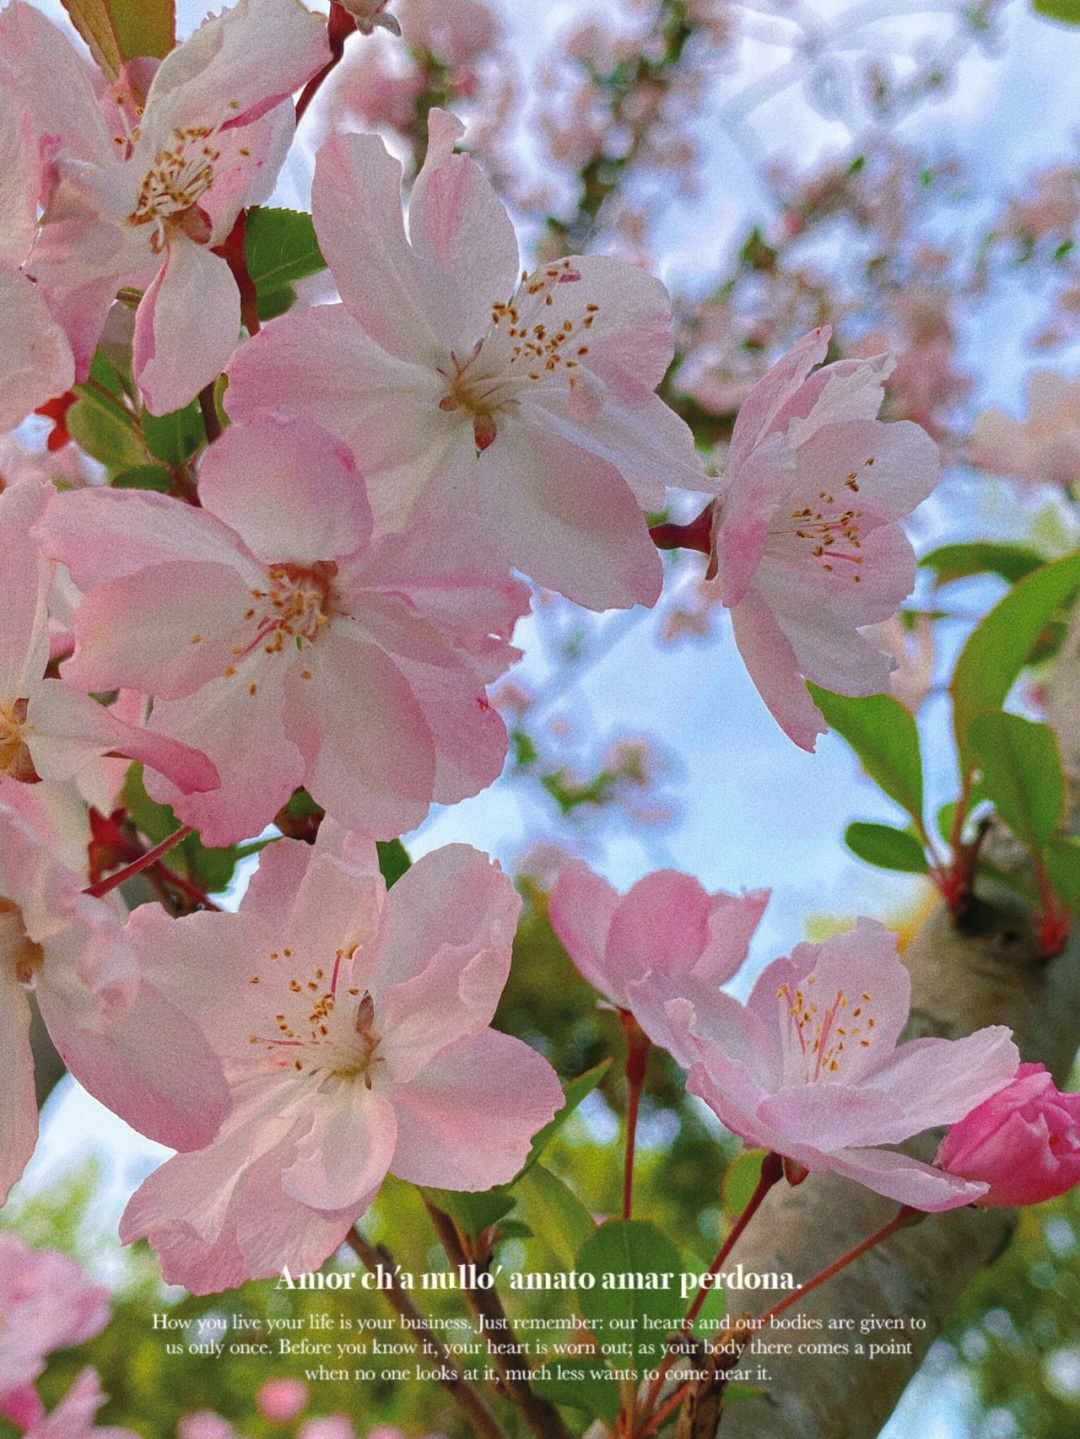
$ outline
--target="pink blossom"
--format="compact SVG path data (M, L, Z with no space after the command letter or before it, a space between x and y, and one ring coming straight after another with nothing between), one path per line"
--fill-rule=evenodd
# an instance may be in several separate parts
M804 678L840 694L863 695L885 690L891 665L858 628L888 618L913 589L916 557L897 520L925 498L937 480L938 448L916 424L904 421L888 424L876 420L889 360L843 361L808 373L826 354L830 331L824 327L809 334L760 381L742 405L732 434L726 483L715 503L712 565L719 578L721 600L730 610L735 640L749 672L771 713L796 744L810 750L826 725L804 686Z
M180 1418L177 1425L177 1439L240 1439L232 1425L214 1411L201 1410L187 1413Z
M977 1202L982 1207L1006 1207L1038 1203L1061 1194L1080 1183L1080 1095L1059 1093L1043 1064L1020 1064L1012 1081L976 1107L950 1129L936 1155L935 1164L952 1174L990 1186Z
M171 994L205 1029L233 1086L234 1108L215 1141L199 1153L172 1158L137 1190L120 1224L123 1242L146 1237L160 1256L164 1278L201 1294L290 1270L314 1270L330 1256L375 1196L388 1170L410 1183L476 1191L511 1179L525 1160L532 1136L562 1103L560 1086L547 1063L523 1042L489 1028L507 973L520 899L498 867L467 846L453 845L425 856L386 892L372 842L325 819L314 847L283 839L266 850L238 914L204 913L173 921L150 905L135 911L128 926L139 956Z
M670 1048L670 1038L655 999L659 987L672 999L700 986L705 993L732 978L746 959L748 944L768 901L768 890L735 896L721 891L710 895L694 877L669 869L644 876L623 897L579 860L564 864L550 899L549 916L553 929L584 978L613 1005L636 1014L636 998L644 986L653 1002L647 1007L652 1029L643 1026L657 1044Z
M43 525L48 543L88 594L74 615L76 653L63 668L63 679L91 691L125 685L156 696L150 728L203 749L219 768L222 787L197 799L150 775L148 791L201 830L208 843L221 845L261 830L300 783L339 819L382 838L394 837L422 821L432 800L450 802L475 793L496 779L506 755L506 729L483 691L518 654L507 641L529 598L491 542L464 521L417 518L407 533L373 544L365 487L348 449L308 420L282 424L267 418L232 427L206 452L199 473L200 508L138 491L88 491L56 497Z
M482 0L458 0L450 7L437 0L401 0L399 10L404 37L411 44L420 46L442 59L456 66L467 64L491 48L498 36L499 28L498 22L490 7Z
M971 437L971 462L995 473L1011 475L1026 481L1066 486L1080 481L1080 380L1068 381L1061 375L1048 371L1036 371L1029 376L1027 385L1028 419L1019 422L998 408L993 408L982 413L975 419Z
M991 1027L959 1040L924 1038L897 1045L910 1008L910 975L896 953L896 937L876 923L860 919L853 930L820 944L803 943L764 969L745 1005L721 991L695 988L691 997L669 998L665 987L653 985L654 997L638 992L634 1011L646 1032L656 1024L671 1028L676 1059L689 1069L688 1090L702 1098L726 1126L750 1144L779 1153L811 1172L833 1170L901 1203L932 1212L969 1203L986 1191L983 1184L954 1177L890 1148L922 1130L955 1121L1010 1080L1019 1058L1006 1028Z
M181 1149L204 1143L213 1135L227 1105L227 1091L215 1060L196 1026L142 978L124 932L118 906L80 892L86 880L55 858L63 841L35 791L3 779L0 783L0 1202L23 1170L36 1141L37 1117L29 1036L30 1014L27 991L32 989L43 1020L64 1063L90 1093L153 1138Z
M124 721L88 695L76 693L59 680L44 678L51 656L48 606L54 566L44 558L32 533L55 493L51 485L30 478L0 493L0 610L4 616L0 637L0 773L17 781L68 780L106 754L138 759L164 773L184 791L216 788L218 773L203 753Z
M276 320L239 351L231 365L227 405L235 418L266 410L283 418L306 412L351 444L367 477L378 531L404 527L422 494L448 511L478 514L505 538L511 563L539 582L593 608L654 602L660 590L660 566L640 509L661 507L667 484L706 488L688 428L652 393L671 360L670 303L662 284L634 267L600 256L556 260L521 278L513 226L490 184L470 158L452 153L463 132L454 117L432 110L427 158L410 196L408 240L402 227L401 168L374 135L335 136L321 147L316 162L312 204L316 230L343 302Z
M358 29L364 34L371 34L376 27L382 27L396 35L400 35L400 28L395 17L386 10L390 0L336 0L340 5L354 17Z
M102 78L35 9L16 0L0 16L0 59L9 86L31 118L51 162L54 180L27 269L71 342L78 377L83 378L119 287L142 289L135 325L134 374L149 410L160 414L185 404L220 372L236 344L241 323L238 290L225 261L210 251L226 238L241 207L267 198L291 138L294 116L287 98L329 58L324 22L294 0L241 0L219 18L210 19L163 61L144 96L126 75L104 94Z
M306 1421L297 1431L296 1439L356 1439L356 1431L350 1416L342 1411L331 1415L315 1417ZM370 1433L366 1439L372 1439Z
M303 1380L286 1377L276 1377L265 1380L255 1392L255 1408L265 1418L276 1424L287 1424L299 1416L309 1401L309 1388Z
M6 83L4 68L0 67L0 225L0 312L3 316L4 342L0 357L0 430L11 430L47 399L67 390L74 381L74 362L70 345L39 291L21 268L30 251L36 229L37 206L42 180L36 137L24 108Z
M0 1233L0 1365L0 1413L25 1430L38 1421L45 1411L32 1385L45 1368L45 1358L54 1350L80 1344L99 1333L109 1321L110 1309L107 1289L89 1284L79 1264L53 1249L29 1249L13 1233Z
M23 1434L23 1439L140 1439L131 1430L113 1426L98 1427L94 1421L97 1412L108 1397L102 1392L99 1375L93 1368L85 1368L76 1378L65 1395L47 1416L43 1417Z

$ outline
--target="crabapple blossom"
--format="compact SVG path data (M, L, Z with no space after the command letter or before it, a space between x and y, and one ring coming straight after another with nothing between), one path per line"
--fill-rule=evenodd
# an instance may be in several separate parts
M1059 1093L1044 1065L1027 1063L1020 1065L1013 1080L951 1127L935 1156L935 1163L947 1172L988 1184L989 1190L977 1201L980 1207L1005 1207L1038 1203L1066 1192L1080 1182L1080 1095Z
M468 157L452 153L464 130L454 117L434 109L429 115L429 152L409 198L409 239L402 228L401 167L373 135L338 135L323 143L316 160L312 204L314 225L343 302L277 319L241 348L229 366L228 410L237 419L265 410L282 418L308 413L353 446L366 475L378 531L401 529L424 494L448 510L479 515L506 538L511 564L592 609L656 601L661 571L640 507L661 508L667 484L708 489L688 428L653 392L672 358L669 300L661 283L634 267L599 255L560 259L519 277L517 244L510 219L487 179Z
M101 1331L109 1321L110 1307L106 1288L89 1284L79 1265L54 1249L30 1249L11 1232L0 1233L0 1354L0 1414L25 1430L41 1418L45 1410L33 1384L44 1369L46 1357L54 1350L81 1344Z
M48 154L53 180L27 269L73 346L77 378L84 378L110 306L121 288L142 290L136 316L132 371L148 408L157 415L183 406L221 371L239 338L240 296L226 261L212 252L228 235L242 206L267 198L291 140L294 120L288 97L330 58L325 23L296 0L244 0L204 24L162 62L145 90L145 61L129 67L112 88L33 7L16 0L0 15L0 57L5 85L25 110Z
M531 1138L563 1102L552 1068L523 1042L488 1027L506 978L520 901L507 877L485 855L459 844L422 857L387 893L372 842L326 819L314 847L284 839L267 849L237 914L202 913L174 921L147 906L133 913L128 928L140 957L180 1004L203 1025L233 1087L234 1107L215 1141L197 1154L176 1156L148 1178L132 1198L120 1226L124 1243L144 1236L158 1252L166 1279L201 1294L290 1270L318 1269L370 1204L388 1171L411 1183L477 1191L510 1180L525 1161Z
M4 346L0 358L0 430L10 430L51 397L68 389L74 380L74 359L67 338L51 315L39 290L21 269L33 243L41 181L37 143L22 105L0 78L0 298L0 314L3 318Z
M338 4L353 17L360 32L364 34L371 34L376 27L384 28L399 36L401 32L396 18L386 10L390 0L337 0Z
M890 1148L925 1129L956 1121L1011 1080L1019 1056L1007 1029L993 1026L961 1039L924 1038L897 1045L910 1008L911 978L897 954L895 936L873 921L859 920L853 930L820 943L803 943L765 969L744 1005L720 990L695 987L691 997L670 998L666 988L647 981L639 987L634 1009L643 1028L667 1025L675 1042L671 1052L689 1072L688 1090L702 1098L726 1126L750 1144L773 1151L811 1172L834 1171L913 1208L936 1211L972 1202L985 1192L985 1185L948 1174Z
M94 1421L97 1412L108 1398L101 1389L100 1377L94 1369L87 1367L78 1375L64 1396L49 1413L24 1432L23 1439L140 1439L132 1430L111 1426L97 1426Z
M824 326L803 338L755 387L741 407L732 433L726 482L714 504L711 570L718 578L721 602L729 608L735 639L750 676L780 727L800 747L811 750L826 725L804 686L804 678L839 694L864 695L885 690L891 663L858 629L888 618L912 591L915 573L915 555L897 520L912 510L934 488L939 468L937 445L913 422L882 423L875 419L890 366L887 356L868 361L842 361L809 373L825 356L831 331Z
M553 929L583 977L613 1005L636 1015L635 997L644 982L652 999L657 985L665 986L671 997L687 993L687 985L707 992L732 978L747 957L748 944L768 901L768 891L756 891L740 896L707 892L694 877L668 869L645 876L623 897L579 860L564 864L550 898L549 917ZM669 1048L671 1040L662 1023L663 1009L653 1002L647 1011L654 1028L645 1030L655 1042Z
M1068 381L1061 375L1050 371L1036 371L1029 375L1027 386L1028 418L1022 423L996 407L983 412L975 420L971 436L971 463L996 473L1005 474L1034 483L1069 485L1080 481L1080 380Z
M88 695L76 693L57 679L44 678L51 654L48 606L54 566L44 558L32 533L55 493L51 484L30 478L0 492L0 607L4 618L0 636L0 775L24 782L69 780L107 754L137 759L167 775L184 792L217 787L217 770L201 752L124 720Z
M477 792L497 777L506 755L506 730L483 690L519 654L507 642L515 622L529 608L526 588L511 578L496 546L464 521L436 523L419 515L407 533L374 543L364 485L349 449L307 419L284 424L266 417L229 428L204 456L199 475L200 508L143 492L91 490L56 497L42 526L48 542L88 593L74 614L75 654L63 669L65 680L89 691L125 685L156 696L150 728L195 743L212 757L222 777L222 787L199 800L150 775L147 789L218 845L260 831L300 783L334 816L385 839L419 824L433 800L452 801Z
M123 930L121 913L113 903L82 893L85 876L71 871L55 857L63 842L35 791L4 778L0 783L0 1049L3 1070L0 1096L0 1203L22 1171L36 1143L37 1123L27 990L33 990L41 1016L65 1065L90 1093L153 1138L181 1149L204 1143L214 1133L229 1100L217 1063L197 1027L142 978Z

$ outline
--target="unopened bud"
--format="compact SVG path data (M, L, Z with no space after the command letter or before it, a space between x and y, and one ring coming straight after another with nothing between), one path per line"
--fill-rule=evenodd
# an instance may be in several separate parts
M400 27L395 17L385 12L389 0L335 0L341 7L354 17L358 29L365 34L371 34L375 27L380 27L388 30L394 34L400 36Z

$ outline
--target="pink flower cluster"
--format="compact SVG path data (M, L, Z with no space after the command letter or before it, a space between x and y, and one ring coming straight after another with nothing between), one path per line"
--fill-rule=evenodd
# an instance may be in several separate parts
M552 893L549 913L554 930L584 977L689 1071L687 1084L735 1134L809 1172L834 1171L913 1208L938 1211L973 1202L989 1205L1032 1204L1080 1182L1080 1096L1060 1096L1040 1065L1020 1065L1008 1030L995 1026L958 1040L928 1038L898 1043L910 1009L911 980L897 953L895 936L869 920L820 944L805 943L764 968L744 1004L721 988L741 967L767 895L708 895L693 878L670 870L648 875L622 897L580 862L566 864ZM944 1124L954 1125L930 1166L894 1147L917 1133Z

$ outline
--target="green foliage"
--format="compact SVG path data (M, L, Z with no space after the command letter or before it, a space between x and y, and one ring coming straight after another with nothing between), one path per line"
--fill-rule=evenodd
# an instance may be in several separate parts
M256 288L259 320L268 320L288 309L294 297L292 287L297 281L326 268L309 214L283 209L256 207L248 212L245 228L245 256L248 272Z
M682 1270L682 1259L675 1245L650 1221L608 1221L588 1238L577 1255L576 1271L593 1276L594 1286L578 1293L581 1314L591 1322L593 1337L615 1370L633 1368L638 1375L657 1364L666 1352L665 1332L679 1328L685 1308L675 1276ZM628 1345L632 1352L630 1359L617 1351ZM668 1287L660 1287L667 1277Z
M577 1252L596 1227L593 1218L565 1183L541 1164L534 1164L515 1184L515 1190L531 1230L546 1243L554 1256L566 1270L573 1269Z
M143 56L163 59L175 45L175 0L61 0L73 23L88 45L95 60L111 78L115 78L124 62Z
M411 859L400 838L388 841L377 841L376 846L380 871L388 889L411 867Z
M1070 837L1062 837L1051 842L1044 852L1043 860L1047 875L1055 891L1064 904L1074 913L1080 908L1080 841Z
M1038 569L1023 579L983 618L968 638L957 661L950 686L953 703L953 725L962 771L965 775L976 763L967 735L973 719L985 710L999 709L1022 670L1029 661L1039 638L1057 610L1080 588L1080 554L1074 554Z
M921 826L923 799L923 776L918 732L913 716L897 699L885 694L854 698L836 695L808 683L810 694L829 726L842 736L853 749L870 777Z
M192 833L177 844L165 857L164 862L170 870L193 882L207 894L220 893L228 886L238 860L263 847L261 842L218 848L205 847L196 833ZM129 768L121 794L124 804L138 829L153 845L159 843L181 826L170 807L158 804L149 798L143 785L141 763L135 763Z
M1029 547L1007 543L975 542L940 546L922 557L920 565L934 572L934 588L978 574L995 574L1013 584L1044 564L1044 557L1037 551Z
M886 824L867 822L852 822L845 831L845 842L855 855L867 863L884 869L910 873L927 873L928 865L921 842L908 831Z
M111 470L127 471L147 464L152 458L143 440L134 417L119 400L97 386L77 385L75 389L76 399L66 413L65 424L71 436L88 454Z
M1032 0L1033 9L1036 13L1045 17L1075 25L1080 25L1080 0Z
M1000 710L983 712L972 719L968 731L970 751L981 769L984 790L1009 828L1032 849L1040 849L1048 842L1060 821L1065 802L1065 785L1055 736L1049 727Z
M206 442L205 426L198 403L194 401L188 406L161 416L154 416L143 406L140 415L143 437L151 454L165 465L180 465Z
M140 465L132 468L123 470L113 475L111 482L113 488L128 488L152 490L161 493L168 493L172 487L172 479L169 470L159 465Z

